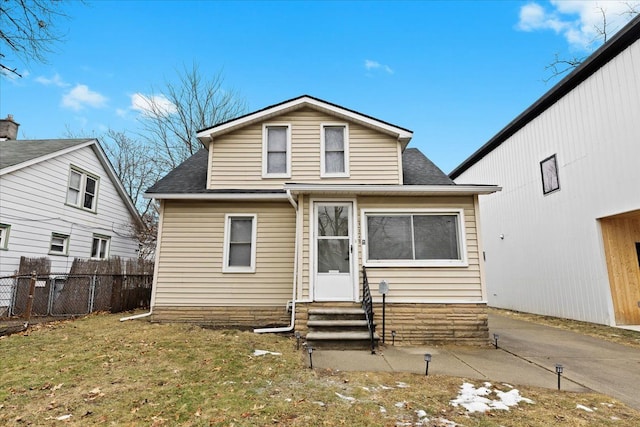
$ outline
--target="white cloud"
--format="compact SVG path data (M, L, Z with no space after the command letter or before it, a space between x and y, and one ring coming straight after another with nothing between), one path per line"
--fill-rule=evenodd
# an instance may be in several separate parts
M76 86L63 96L62 103L63 106L77 111L84 109L86 107L98 108L102 107L106 104L107 98L99 93L97 92L91 91L87 85L77 84Z
M603 28L603 10L606 15L606 28L607 36L610 37L627 23L632 16L627 13L631 8L640 6L640 1L606 1L598 2L591 0L550 0L548 9L536 2L532 2L520 7L519 21L516 28L523 31L551 30L565 38L572 48L583 50L589 50L595 42L601 41L601 32Z
M145 115L154 116L166 116L177 112L176 106L167 98L163 94L159 95L147 96L140 93L131 94L131 109L138 111Z
M393 74L395 72L388 65L380 64L379 62L372 60L366 59L364 65L366 70L370 71L371 70L378 69L383 70L389 74Z
M67 87L71 85L67 83L62 80L61 76L57 73L55 75L50 78L47 78L43 76L38 76L40 77L35 78L35 81L42 84L46 86L52 85L60 87Z

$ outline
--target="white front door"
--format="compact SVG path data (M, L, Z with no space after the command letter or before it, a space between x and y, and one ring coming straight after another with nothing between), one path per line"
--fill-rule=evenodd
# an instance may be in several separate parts
M314 204L315 223L314 227L315 245L314 249L315 279L315 300L324 301L354 301L353 270L353 247L352 202L323 202Z

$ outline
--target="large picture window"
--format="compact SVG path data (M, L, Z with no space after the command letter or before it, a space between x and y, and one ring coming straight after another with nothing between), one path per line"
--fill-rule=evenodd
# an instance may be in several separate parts
M223 272L248 272L250 273L255 271L256 244L256 214L245 215L239 214L227 214L225 218L224 259Z
M370 210L363 213L363 223L365 230L366 263L370 265L443 266L462 266L466 265L463 224L462 225L463 211L424 210L404 212L400 211L380 211Z
M286 124L265 124L263 127L263 177L272 178L286 178L290 177L291 138L290 137L290 125Z
M75 168L72 168L70 171L66 203L73 206L93 211L96 210L98 184L98 179L97 177Z
M348 127L346 124L321 124L321 177L349 177Z

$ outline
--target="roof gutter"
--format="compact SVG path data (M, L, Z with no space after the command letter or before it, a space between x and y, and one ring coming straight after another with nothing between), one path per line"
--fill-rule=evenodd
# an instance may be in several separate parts
M177 200L228 200L232 201L243 200L262 200L266 201L281 200L288 200L288 196L284 191L279 193L144 193L142 198L162 200L168 199Z
M322 184L302 184L290 183L285 185L285 189L293 194L308 193L351 193L361 195L466 195L473 195L477 194L482 195L501 191L501 187L493 185L367 185L347 184L343 185L339 184L330 185Z
M298 262L298 250L301 220L300 219L301 213L298 204L293 197L289 189L286 193L290 203L296 212L295 232L294 253L293 279L292 288L293 288L292 295L291 316L290 323L287 327L264 328L254 329L254 333L272 333L289 332L293 330L295 325L296 302L297 290Z

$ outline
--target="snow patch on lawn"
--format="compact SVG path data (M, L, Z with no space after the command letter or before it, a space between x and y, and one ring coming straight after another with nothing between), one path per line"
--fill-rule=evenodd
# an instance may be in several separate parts
M477 412L487 412L493 410L509 410L510 407L515 406L522 402L533 404L532 400L522 397L517 389L512 389L508 392L504 392L498 389L492 390L492 383L484 383L484 386L477 388L472 384L464 382L457 397L457 398L450 401L451 405L455 407L462 406L470 413ZM493 399L491 394L496 395Z
M263 356L268 354L278 356L282 355L281 354L281 353L262 350L257 349L255 350L254 351L253 356Z

